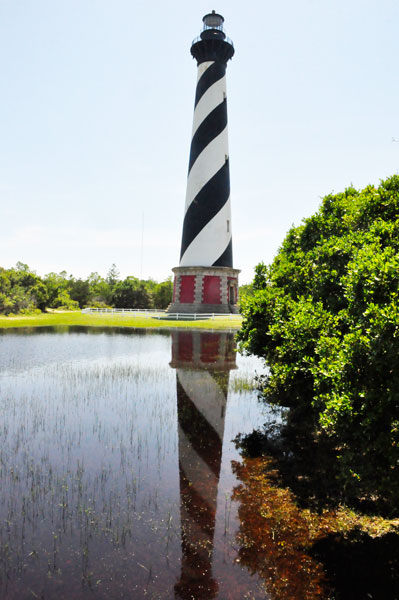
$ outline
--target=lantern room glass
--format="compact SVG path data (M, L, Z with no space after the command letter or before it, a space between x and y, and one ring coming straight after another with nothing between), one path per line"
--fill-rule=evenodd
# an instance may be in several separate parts
M213 12L208 14L203 17L204 27L204 29L214 29L223 30L223 25L224 19L222 15L218 14L213 11Z

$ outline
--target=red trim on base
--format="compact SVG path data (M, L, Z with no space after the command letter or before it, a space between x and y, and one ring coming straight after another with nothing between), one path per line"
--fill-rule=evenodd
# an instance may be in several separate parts
M173 313L238 313L237 298L238 277L239 269L224 267L216 267L188 266L186 267L175 267L173 270L175 277L175 284L174 301L169 305L168 312Z
M195 295L194 294L195 279L195 275L181 275L180 284L180 295L179 302L184 303L193 303Z
M203 287L202 302L205 304L221 304L221 277L212 275L203 275Z

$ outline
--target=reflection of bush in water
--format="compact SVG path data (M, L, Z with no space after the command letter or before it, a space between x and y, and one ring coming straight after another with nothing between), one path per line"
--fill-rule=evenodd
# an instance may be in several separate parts
M358 449L356 442L348 435L344 438L332 438L319 431L316 424L317 415L309 408L288 409L282 425L267 424L262 431L255 431L249 435L238 437L236 441L245 455L253 456L266 455L274 457L283 483L293 490L300 505L320 510L327 506L347 505L368 514L379 514L390 518L399 517L399 481L397 465L390 464L389 455L382 446L377 447L370 438L368 448L362 452ZM350 466L356 466L355 472Z
M385 533L389 527L399 529L399 522L390 522L380 518L371 518L357 514L343 507L315 512L298 507L294 494L287 488L281 487L274 460L270 457L254 458L245 457L241 464L233 463L233 469L241 483L234 491L233 498L240 503L239 510L240 526L238 534L240 562L248 568L251 573L257 573L264 579L266 590L273 600L307 600L330 598L336 600L351 600L371 598L394 599L399 597L399 536L392 532Z
M378 516L378 508L385 516L392 505L393 494L388 499L382 496L384 481L380 483L380 497L374 496L364 487L364 496L359 496L359 482L355 477L345 478L332 438L315 435L311 425L311 416L290 410L283 426L268 425L263 431L257 430L246 436L238 436L236 443L241 449L244 463L233 466L242 483L235 491L234 496L240 503L239 514L241 523L239 533L241 561L253 572L258 572L265 580L268 593L275 599L323 598L346 599L380 598L389 599L399 598L399 519L391 520ZM322 589L326 582L334 589L330 596ZM285 588L281 580L288 576ZM348 577L353 578L353 584L348 585ZM308 578L312 579L312 585L307 587ZM390 516L397 515L397 506ZM356 508L356 512L350 509L349 504Z
M248 568L251 573L257 572L264 580L267 591L273 599L286 600L304 599L309 600L325 598L325 578L322 565L305 550L311 541L311 533L308 521L295 504L293 494L287 489L278 487L275 480L276 474L271 459L261 458L255 459L245 458L242 464L234 463L233 470L242 483L234 489L233 498L240 502L239 510L240 526L238 534L238 540L240 544L239 556L240 562Z

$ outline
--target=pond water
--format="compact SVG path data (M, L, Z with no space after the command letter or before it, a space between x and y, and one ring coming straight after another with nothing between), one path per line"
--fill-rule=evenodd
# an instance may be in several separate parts
M232 441L238 433L248 433L269 419L268 409L257 401L255 392L247 390L255 372L263 370L257 360L236 355L234 334L184 331L158 332L72 328L63 330L3 331L0 337L0 597L9 599L138 598L226 599L267 598L259 578L240 563L237 535L239 524L237 503L231 498L238 483L231 462L241 458Z

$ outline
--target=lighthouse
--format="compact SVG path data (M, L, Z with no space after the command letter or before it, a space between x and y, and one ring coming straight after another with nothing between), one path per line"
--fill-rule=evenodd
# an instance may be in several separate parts
M198 66L194 111L180 258L179 266L174 268L174 283L173 300L168 312L195 313L238 313L238 270L233 268L232 229L231 212L227 112L226 75L227 62L234 56L234 45L223 30L224 17L214 11L203 17L203 28L200 36L192 42L191 53Z

